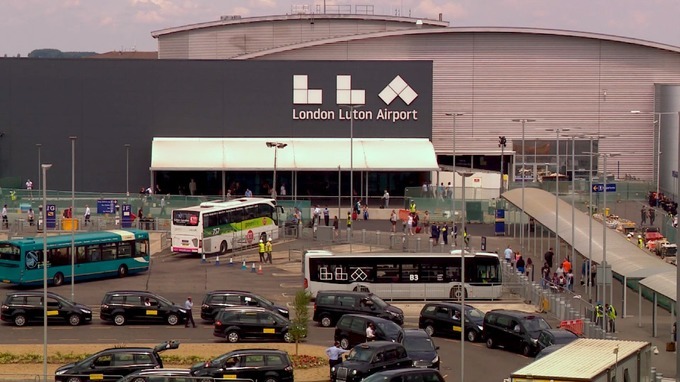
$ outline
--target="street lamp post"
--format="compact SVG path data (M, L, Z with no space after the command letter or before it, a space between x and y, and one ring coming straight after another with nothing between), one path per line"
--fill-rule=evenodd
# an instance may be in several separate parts
M465 252L468 248L465 241L467 237L466 232L466 201L465 188L466 178L471 176L475 173L466 171L458 173L462 178L462 222L463 244L461 250L461 286L462 284L461 293L461 337L460 341L461 345L461 363L460 367L461 371L461 382L464 382L464 360L465 328Z
M71 141L72 167L71 171L72 179L71 186L72 190L71 207L71 251L71 301L75 301L75 289L74 285L75 275L75 244L74 240L75 228L75 219L74 215L75 201L75 142L78 136L70 136L69 138Z
M455 220L456 198L456 170L455 172L456 164L456 117L465 115L461 112L451 112L449 113L445 113L446 116L451 116L453 124L452 127L452 191L452 209L451 213L452 225L452 230L456 223ZM455 240L454 243L455 246Z
M36 143L37 150L38 156L38 181L38 189L39 191L42 187L41 186L41 177L42 179L41 172L41 150L42 144L40 143Z
M277 150L280 149L287 147L287 143L275 142L266 142L266 146L270 148L274 147L274 157L273 180L273 190L271 193L272 199L276 199L277 194L276 187L276 183L277 161Z
M126 150L126 195L128 196L130 195L129 190L129 152L131 145L129 144L124 144L124 146Z
M559 186L560 164L559 151L560 133L570 131L570 128L559 128L555 129L546 129L546 131L554 131L556 134L556 165L555 188L555 196L556 200L555 209L555 243L557 259L557 264L560 264L560 249L559 226Z
M523 219L525 212L524 208L525 194L525 129L525 124L537 121L534 119L512 119L511 122L517 122L521 123L522 129L521 141L522 143L521 169L522 173L521 194L521 204L520 223L519 221L520 229L520 245L521 249L520 253L524 256L524 226Z
M43 276L43 356L43 377L46 382L47 380L47 316L47 263L47 231L44 220L43 222L43 230L42 234L43 244L42 258ZM43 219L45 220L47 208L46 210L47 197L46 190L47 186L46 177L47 170L51 168L52 164L41 164L42 176L43 207L44 215Z
M501 179L499 190L500 190L499 195L499 201L502 194L503 194L504 186L504 150L506 146L507 142L507 140L505 136L499 136L499 143L498 145L501 149L501 160L500 173Z

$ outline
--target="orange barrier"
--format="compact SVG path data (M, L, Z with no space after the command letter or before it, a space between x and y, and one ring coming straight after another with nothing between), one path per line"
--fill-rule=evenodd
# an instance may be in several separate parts
M400 209L398 212L398 216L401 221L407 221L410 213L410 211L405 209Z
M577 319L579 320L569 320L561 321L559 328L561 328L569 331L579 336L582 336L584 331L584 324L582 319Z

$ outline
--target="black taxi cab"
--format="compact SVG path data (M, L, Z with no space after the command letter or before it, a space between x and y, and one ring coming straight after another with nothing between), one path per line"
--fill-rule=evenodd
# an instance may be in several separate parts
M16 292L8 293L5 300L0 308L0 317L3 321L12 323L17 326L23 326L33 322L43 322L45 312L44 297L44 292L40 291L20 291ZM47 298L46 311L48 323L67 323L73 326L84 324L92 321L92 310L86 306L69 300L55 293L47 292Z
M166 323L173 326L186 321L188 317L188 311L184 308L159 295L146 291L124 290L107 292L102 301L100 311L100 318L104 321L111 321L116 325L121 326L129 322L158 323Z
M201 381L201 377L207 377L217 380L248 380L254 382L293 382L293 365L288 355L285 351L273 349L240 349L223 354L216 358L209 361L197 363L190 368L191 375Z
M232 307L221 309L217 314L214 323L214 336L225 338L232 343L237 343L243 339L277 341L293 342L293 337L290 331L292 325L289 320L278 314L265 308L253 307Z

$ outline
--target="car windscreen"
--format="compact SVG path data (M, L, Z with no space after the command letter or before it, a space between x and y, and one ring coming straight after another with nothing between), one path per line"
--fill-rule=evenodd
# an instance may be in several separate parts
M546 322L543 318L534 316L524 317L523 322L525 327L527 331L532 332L536 332L545 329L551 329L550 325Z
M484 313L478 309L470 307L466 309L466 316L474 321L482 321L484 317Z
M415 352L434 351L435 347L431 339L427 337L423 336L411 336L405 335L403 341L403 346L406 348L407 352Z
M198 226L199 222L199 212L195 211L191 211L175 210L173 213L173 219L172 224L178 226Z
M401 331L401 327L395 323L390 321L380 321L376 323L379 330L380 330L387 336L391 339L397 339Z
M370 299L374 304L382 309L385 309L389 304L387 303L379 297L374 295L373 294L370 298Z
M357 346L352 349L347 357L347 360L365 362L370 362L373 356L373 352L371 348L364 348L361 346Z

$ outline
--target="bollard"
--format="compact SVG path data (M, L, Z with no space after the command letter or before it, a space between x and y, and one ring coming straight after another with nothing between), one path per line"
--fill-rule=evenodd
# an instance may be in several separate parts
M381 232L380 231L376 231L376 245L380 246L378 245L380 245Z
M563 320L565 320L566 316L566 304L564 300L562 299L561 299L559 307L559 312L558 319Z
M201 263L205 263L207 262L206 259L205 254L204 252L201 256Z
M230 259L228 265L228 266L233 267L234 263L233 265L233 257L230 257Z
M662 382L663 380L663 374L659 372L657 372L656 375L656 381L658 382Z
M389 244L389 248L392 249L394 248L394 242L395 236L393 232L392 234L390 234Z
M253 261L251 268L251 273L256 273L256 267L254 262Z
M247 270L247 267L246 262L247 261L243 260L241 268L243 270Z
M421 239L419 236L416 240L416 252L420 252L421 244Z
M215 266L219 266L220 265L219 254L217 257L216 255Z
M585 318L583 319L584 325L584 336L587 338L592 338L591 333L592 328L591 326L592 324L589 318Z
M651 380L652 382L656 381L656 367L651 367Z
M362 243L365 244L366 242L366 229L362 229Z
M352 241L353 236L352 232L352 228L350 227L348 227L346 232L347 234L347 241L351 243Z

